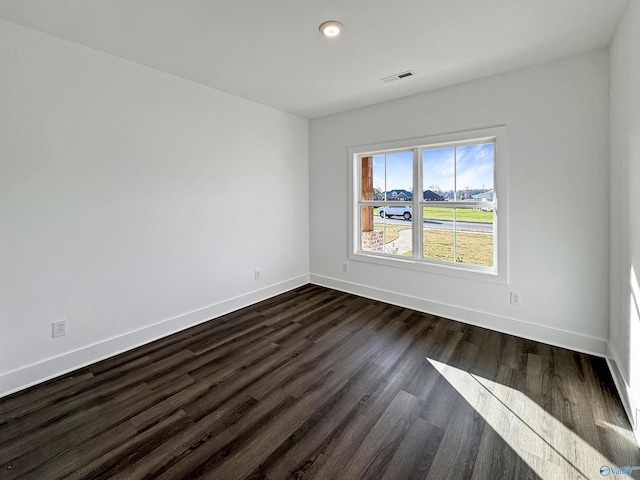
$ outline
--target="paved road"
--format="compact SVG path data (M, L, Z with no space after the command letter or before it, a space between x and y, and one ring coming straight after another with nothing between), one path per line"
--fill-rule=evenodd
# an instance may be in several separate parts
M492 232L493 230L493 225L487 223L465 222L457 221L457 230ZM425 220L424 223L425 228L442 229L453 230L453 221L439 220ZM408 221L401 218L392 217L385 220L389 224L395 224L410 225L412 221ZM374 216L374 223L382 223L383 219L378 216Z

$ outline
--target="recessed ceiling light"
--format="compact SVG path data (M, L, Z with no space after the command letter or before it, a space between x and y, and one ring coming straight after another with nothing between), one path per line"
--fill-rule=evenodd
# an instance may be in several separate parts
M341 32L343 27L341 23L336 21L326 21L320 25L319 29L322 34L327 37L334 37L338 36Z

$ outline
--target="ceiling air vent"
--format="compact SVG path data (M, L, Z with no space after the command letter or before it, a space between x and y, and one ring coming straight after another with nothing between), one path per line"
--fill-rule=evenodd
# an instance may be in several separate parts
M402 72L397 74L382 78L381 80L385 82L386 83L390 83L399 80L403 79L408 78L415 75L414 71L413 70L409 70L409 71Z

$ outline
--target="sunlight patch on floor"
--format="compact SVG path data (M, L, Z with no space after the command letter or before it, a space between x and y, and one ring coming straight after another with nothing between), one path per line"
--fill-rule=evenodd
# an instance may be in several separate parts
M433 366L449 383L478 413L513 450L521 458L543 479L566 479L603 478L600 473L600 467L620 468L603 455L524 394L517 390L493 381L473 375L468 372L427 357L427 359ZM615 478L632 478L627 475L617 474Z

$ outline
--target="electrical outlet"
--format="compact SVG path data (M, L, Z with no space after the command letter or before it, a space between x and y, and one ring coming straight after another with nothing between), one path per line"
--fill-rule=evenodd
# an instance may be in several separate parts
M344 261L342 265L342 269L344 272L348 272L349 270L349 266L348 262Z
M66 335L66 320L61 320L56 322L52 322L52 338L55 338Z
M261 274L260 270L255 270L255 280L260 280L261 278Z
M516 292L510 292L510 302L511 304L516 306L520 306L521 298L521 297L520 293Z

